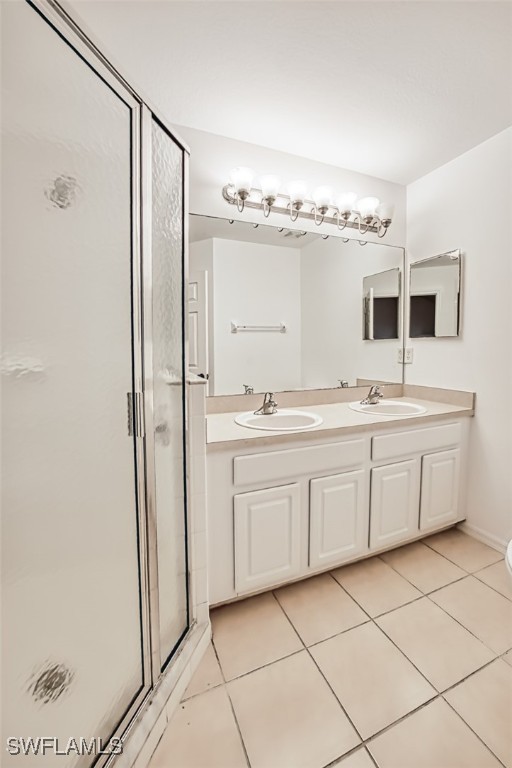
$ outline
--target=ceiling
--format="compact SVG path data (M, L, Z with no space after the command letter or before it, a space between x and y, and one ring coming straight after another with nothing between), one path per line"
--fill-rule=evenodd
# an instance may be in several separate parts
M453 1L379 0L333 1L311 0L187 0L68 0L68 4L83 21L123 73L171 123L219 134L405 184L433 170L512 124L512 2L457 0Z

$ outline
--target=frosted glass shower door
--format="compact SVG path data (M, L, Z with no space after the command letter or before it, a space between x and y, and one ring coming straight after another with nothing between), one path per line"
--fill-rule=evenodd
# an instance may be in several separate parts
M132 309L132 160L133 104L121 98L37 11L25 2L2 3L2 111L2 345L2 649L3 737L54 737L63 751L70 739L103 739L103 746L135 701L144 694L141 580L135 451L137 439L127 434L127 396L134 388ZM37 757L10 756L1 744L4 768L91 766L97 756L56 756L52 748Z
M185 397L184 374L185 369L184 308L184 229L183 224L184 152L156 120L147 121L151 129L152 161L151 195L152 205L151 257L152 261L152 319L154 470L154 485L157 539L159 664L163 668L188 627L185 458Z

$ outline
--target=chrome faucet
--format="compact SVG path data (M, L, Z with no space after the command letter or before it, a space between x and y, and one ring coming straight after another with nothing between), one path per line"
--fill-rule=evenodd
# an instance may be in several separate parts
M360 401L361 404L365 404L375 405L379 403L379 399L383 398L383 394L379 385L372 385L367 395L364 399Z
M277 404L274 400L274 394L270 392L266 392L264 396L263 404L259 409L254 412L255 415L266 415L275 414L277 411Z
M245 389L244 394L249 395L250 395L254 394L254 390L253 386L244 384L243 383L244 391Z

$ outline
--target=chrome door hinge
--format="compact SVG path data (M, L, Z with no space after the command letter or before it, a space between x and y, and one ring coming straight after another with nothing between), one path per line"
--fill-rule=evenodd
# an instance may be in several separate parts
M144 405L142 393L138 392L133 393L129 392L127 395L127 420L128 436L145 437L144 414Z

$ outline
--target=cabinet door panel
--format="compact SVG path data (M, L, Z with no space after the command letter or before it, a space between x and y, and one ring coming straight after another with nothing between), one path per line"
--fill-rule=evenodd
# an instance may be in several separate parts
M259 491L235 495L234 500L235 570L235 587L237 594L276 584L298 575L300 571L300 485L296 483L290 485Z
M380 548L408 538L418 530L419 516L419 461L415 459L372 469L371 481L371 505L370 548Z
M422 472L420 518L420 530L426 530L442 526L456 520L458 516L459 482L460 474L460 450L456 449L424 456L422 460Z
M310 530L309 565L314 568L342 562L367 550L368 528L367 496L364 470L355 471L312 480L310 486Z

